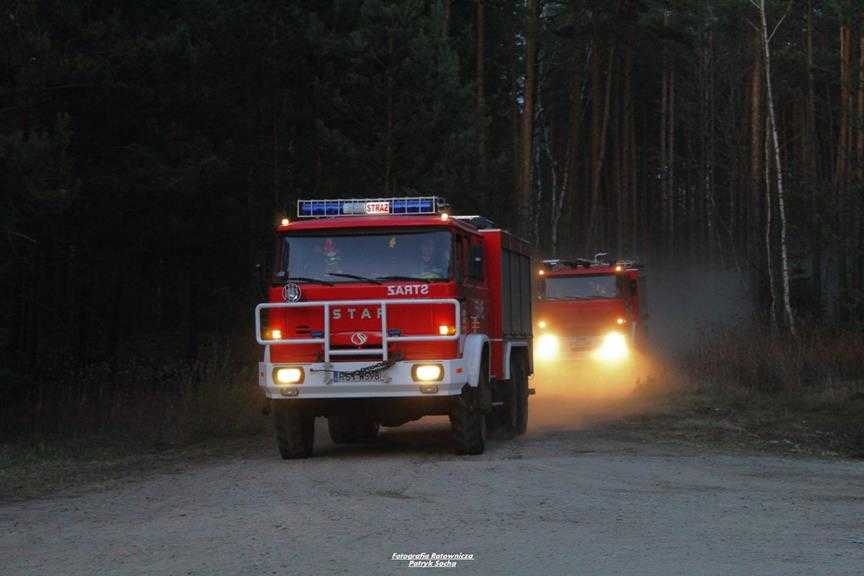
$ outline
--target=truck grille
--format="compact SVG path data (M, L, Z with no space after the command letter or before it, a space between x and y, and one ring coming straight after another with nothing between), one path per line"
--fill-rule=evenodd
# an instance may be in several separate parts
M567 342L570 349L574 351L587 351L594 348L596 344L596 338L589 336L575 336L567 339Z

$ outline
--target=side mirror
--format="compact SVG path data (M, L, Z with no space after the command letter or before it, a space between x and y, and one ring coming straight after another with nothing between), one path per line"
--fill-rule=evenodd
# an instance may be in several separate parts
M265 274L264 267L258 262L255 266L255 270L253 275L255 279L257 290L258 288L258 295L260 300L265 301L267 300L267 286L265 280Z
M472 245L470 251L469 276L475 279L483 279L484 255L483 247L479 245Z

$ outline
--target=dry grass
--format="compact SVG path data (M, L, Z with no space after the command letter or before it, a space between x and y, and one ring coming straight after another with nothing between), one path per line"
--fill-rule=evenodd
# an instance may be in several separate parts
M261 428L260 408L263 398L257 386L256 367L253 362L232 360L231 352L225 343L210 342L194 360L168 356L153 358L128 354L115 362L94 362L83 368L63 359L45 359L30 375L0 374L0 380L10 392L11 401L1 408L3 420L0 438L7 442L35 443L103 436L153 446L189 444L213 435L230 436L258 432Z
M92 363L85 370L60 360L44 363L34 375L0 374L0 387L12 392L12 401L0 406L3 439L0 448L0 500L33 497L67 487L98 482L181 464L189 460L224 452L228 447L269 429L269 421L261 415L263 396L257 385L257 367L244 359L234 360L226 343L210 342L194 361L176 358L166 361L150 361L144 356L129 355L116 364Z
M680 376L691 409L697 414L711 415L758 438L787 445L826 450L854 456L864 456L864 335L857 332L831 332L809 331L796 338L755 332L729 331L703 339L703 344L687 356L682 364Z

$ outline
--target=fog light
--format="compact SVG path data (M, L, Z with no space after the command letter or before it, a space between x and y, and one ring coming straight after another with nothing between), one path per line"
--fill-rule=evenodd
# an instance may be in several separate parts
M274 380L277 384L281 385L298 384L303 382L304 378L304 372L302 368L294 367L288 368L276 368L274 371Z
M414 365L412 369L412 378L416 381L427 382L442 381L444 374L443 366L439 364L429 364L427 365Z

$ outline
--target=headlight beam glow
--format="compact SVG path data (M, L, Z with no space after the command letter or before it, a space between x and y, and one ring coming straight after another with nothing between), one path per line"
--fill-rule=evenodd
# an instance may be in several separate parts
M556 359L560 350L560 342L558 337L552 334L542 334L536 341L536 346L535 351L537 356L540 360L549 361Z
M617 362L625 360L629 357L629 348L626 337L622 334L618 332L608 332L603 338L600 345L593 353L595 359L606 362Z

